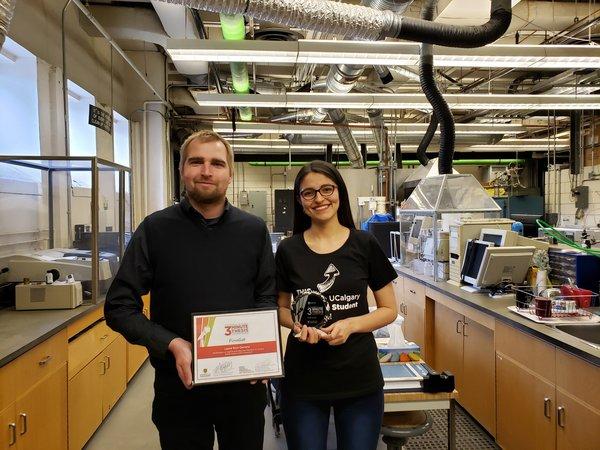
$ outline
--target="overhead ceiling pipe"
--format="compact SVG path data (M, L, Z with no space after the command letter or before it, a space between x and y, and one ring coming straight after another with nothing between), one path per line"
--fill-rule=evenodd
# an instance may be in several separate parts
M383 117L383 110L368 109L367 112L369 119L379 158L385 166L389 163L390 149L388 131L385 125Z
M2 48L5 38L8 33L9 28L14 12L16 0L0 0L0 49Z
M331 34L344 35L350 39L363 40L377 40L389 37L451 47L476 48L493 42L505 33L511 21L511 0L492 0L490 18L485 24L477 26L456 26L426 21L419 19L401 16L391 11L382 11L369 7L325 0L162 0L216 13L243 14L262 20L290 27L296 27Z

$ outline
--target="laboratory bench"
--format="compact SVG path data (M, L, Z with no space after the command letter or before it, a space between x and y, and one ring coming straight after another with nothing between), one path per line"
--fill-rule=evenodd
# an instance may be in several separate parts
M506 449L593 449L600 440L600 350L576 338L543 324L537 324L509 311L507 307L514 304L514 300L491 298L485 294L467 292L445 281L436 282L407 268L395 266L399 276L393 283L399 313L404 317L403 329L406 338L419 344L424 358L437 370L451 371L455 376L456 387L460 395L457 401L495 438L499 446Z
M0 310L0 449L37 450L41 448L49 450L81 449L99 426L125 391L127 384L148 356L146 348L127 343L122 336L108 328L103 316L104 298L93 304L86 304L68 310L18 311L11 309ZM144 296L144 314L149 315L149 296Z

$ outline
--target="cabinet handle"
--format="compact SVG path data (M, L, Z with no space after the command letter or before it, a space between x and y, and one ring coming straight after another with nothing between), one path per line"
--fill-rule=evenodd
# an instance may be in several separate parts
M563 428L565 427L565 408L562 406L561 406L557 408L557 422L560 427Z
M102 372L99 374L102 375L106 374L106 370L107 370L105 361L101 361L100 364L102 367Z
M466 327L469 324L466 321L464 323L463 321L462 334L464 337L468 337L468 334L465 333Z
M464 328L464 323L460 320L459 319L456 323L456 333L461 335ZM459 332L459 324L462 324L463 326Z
M10 440L8 444L10 446L14 445L16 442L16 425L15 423L11 423L8 425L10 436Z
M100 336L100 340L103 340L107 338L108 336L108 334L103 335L101 338Z
M107 362L106 366L106 370L109 370L111 365L110 356L107 356L105 357Z
M52 358L52 356L50 355L47 356L41 359L38 363L39 366L43 366L47 364Z
M544 416L549 419L552 417L550 417L551 399L546 397L545 399L544 397Z
M27 414L23 413L19 413L19 418L21 422L21 429L19 434L22 435L24 435L27 431Z
M409 288L409 292L413 294L414 295L416 295L416 292L414 290L410 289Z

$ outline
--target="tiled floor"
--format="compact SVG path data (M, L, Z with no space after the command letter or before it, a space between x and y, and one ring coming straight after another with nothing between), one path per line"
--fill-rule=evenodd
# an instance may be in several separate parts
M130 383L126 392L107 418L88 443L85 450L160 450L158 434L151 420L151 404L153 396L153 369L147 362ZM498 448L493 441L461 408L457 408L456 420L457 446L458 450L478 450ZM409 442L407 448L420 450L445 449L447 440L447 415L445 411L432 411L435 420L434 425L428 433ZM265 435L264 450L283 450L287 449L282 429L281 437L276 437L271 424L271 411L268 407L265 412ZM334 425L331 420L328 441L328 450L336 450ZM376 450L386 450L385 444L381 440Z

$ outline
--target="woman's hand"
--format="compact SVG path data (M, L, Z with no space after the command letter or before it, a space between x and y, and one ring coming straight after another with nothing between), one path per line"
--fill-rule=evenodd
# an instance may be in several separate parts
M322 332L327 333L327 337L322 338L328 341L329 345L335 346L336 345L340 345L345 343L350 335L355 332L354 323L352 319L345 319L338 321L327 327L321 329Z
M308 327L305 325L301 325L295 322L293 330L297 339L302 342L306 342L310 344L315 344L319 342L319 340L324 338L327 339L326 334L322 331L313 327Z

